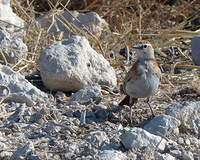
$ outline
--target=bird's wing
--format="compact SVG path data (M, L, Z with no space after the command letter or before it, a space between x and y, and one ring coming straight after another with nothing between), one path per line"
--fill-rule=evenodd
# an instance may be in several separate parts
M152 59L151 61L153 64L155 68L157 75L159 78L160 80L162 75L162 74L160 69L155 59Z
M136 80L140 78L141 74L139 73L138 72L138 68L137 70L138 64L138 62L136 61L131 68L127 74L126 74L123 85L122 86L122 93L126 94L126 89L125 89L127 82L129 82L131 80Z

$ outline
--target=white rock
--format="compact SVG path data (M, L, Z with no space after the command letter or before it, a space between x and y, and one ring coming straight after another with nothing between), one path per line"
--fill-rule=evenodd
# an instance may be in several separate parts
M170 150L170 154L175 157L180 158L182 154L182 152L178 150Z
M3 54L4 54L6 59L8 63L14 64L18 62L20 59L28 57L27 56L27 54L23 52L25 52L28 51L27 46L23 43L22 39L21 39L16 36L12 38L10 34L6 31L4 30L0 30L0 47L2 48ZM0 56L0 59L3 60L2 56Z
M124 132L121 136L121 141L126 149L130 149L134 151L135 149L135 151L140 148L145 147L152 148L157 148L163 151L165 147L167 141L159 136L154 135L148 132L141 128L137 128L135 127L131 129L129 129L125 128Z
M162 154L158 152L156 152L154 153L155 159L156 160L175 160L175 157L174 157L167 153L166 154Z
M188 151L183 150L185 151L182 152L182 159L185 160L194 160L192 152Z
M128 157L123 153L119 151L113 150L103 150L105 151L100 151L96 157L95 158L99 160L128 160Z
M101 92L101 87L99 86L90 86L85 88L84 88L78 91L71 96L70 97L70 101L86 102L91 100L92 99L96 98Z
M14 102L25 103L30 106L35 104L37 103L46 102L44 101L48 98L46 94L38 89L25 79L24 76L19 73L13 71L10 67L6 66L0 64L0 84L4 84L3 85L8 87L10 91L10 93L8 97L7 96L6 101L10 101Z
M100 149L102 147L105 145L106 145L110 142L108 137L105 132L101 131L93 131L91 132L84 137L93 145L91 146L95 146L95 147Z
M196 117L193 121L192 119L192 125L191 125L193 130L196 135L199 135L200 133L200 117Z
M105 85L111 88L116 86L117 82L116 81L116 77L114 69L110 65L108 61L100 54L96 53L96 51L91 48L88 41L85 37L77 36L72 36L68 41L58 42L54 43L47 48L40 54L39 63L42 80L46 87L51 90L72 91L76 91L83 88L90 86L99 85Z
M185 143L186 145L190 145L191 143L189 139L187 139L189 138L185 139Z
M188 129L192 129L195 130L193 120L198 119L200 116L200 102L198 101L196 102L183 102L171 104L166 110L166 114L174 117L181 121L181 125ZM200 130L200 128L197 128L197 131L194 131L198 133L198 130Z
M11 7L10 6L10 0L0 0L0 20L7 22L11 24L13 24L14 25L8 25L7 23L0 22L1 26L7 27L14 28L14 26L12 26L15 25L22 28L24 25L24 21L20 18L13 12Z
M200 35L197 35L193 37L191 42L192 52L192 58L194 62L196 65L200 65Z
M179 137L177 142L179 143L177 144L184 144L184 139L181 137Z
M149 132L153 134L161 136L165 136L169 134L173 131L175 131L176 132L181 123L180 122L180 121L173 117L168 115L162 114L160 115L159 115L153 118L149 123L144 126L144 129Z
M72 33L63 25L63 22L66 26L66 21L76 26L77 28L82 29L86 28L92 32L93 33L99 36L101 35L102 30L108 27L108 23L98 15L97 13L93 12L84 13L80 13L76 11L65 12L60 10L61 11L56 11L56 13L54 13L51 11L48 13L44 15L39 16L37 19L37 20L43 29L44 28L48 29L50 33L55 32L63 31L64 33L64 38L69 38ZM54 14L54 21L52 20L53 18L53 16L49 16ZM77 18L78 20L78 21L76 20ZM72 29L74 28L73 26Z

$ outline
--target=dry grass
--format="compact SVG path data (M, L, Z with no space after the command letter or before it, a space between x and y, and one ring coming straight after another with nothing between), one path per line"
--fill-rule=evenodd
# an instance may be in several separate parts
M181 81L176 79L176 76L182 77L186 74L175 74L175 70L178 68L194 69L192 68L200 69L199 67L194 65L191 58L188 54L190 51L190 39L195 35L200 33L200 25L194 24L196 18L200 18L200 11L199 13L200 4L200 0L174 0L175 4L171 4L173 1L165 0L148 0L150 1L139 0L86 0L80 4L80 2L75 0L74 1L68 0L69 1L59 0L34 0L30 1L24 0L19 1L15 0L12 0L12 6L17 15L25 20L24 42L28 45L28 53L29 55L27 60L22 60L17 64L12 67L17 71L25 72L37 68L37 60L42 50L53 42L61 39L41 28L36 23L35 18L39 15L48 11L50 19L61 10L69 11L71 9L75 9L81 12L85 12L92 11L96 12L109 23L109 29L103 33L101 37L98 37L87 30L88 29L83 30L77 29L73 24L65 22L67 28L74 33L86 36L90 41L93 48L104 55L116 69L120 68L122 63L121 64L122 56L121 58L117 52L126 45L130 46L132 45L141 39L145 39L151 41L156 51L156 56L160 65L161 66L169 70L167 74L163 74L163 83L167 85L166 89L171 89ZM171 56L167 55L170 46L172 46L176 49L169 51L179 53L179 56ZM110 58L110 53L114 53L114 58ZM195 75L187 73L192 77ZM75 5L76 3L80 5Z

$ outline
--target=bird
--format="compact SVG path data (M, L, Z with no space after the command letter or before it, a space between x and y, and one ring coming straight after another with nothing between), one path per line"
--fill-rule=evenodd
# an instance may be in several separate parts
M137 60L136 61L126 75L123 83L120 88L121 92L126 95L124 99L119 103L119 106L127 105L129 106L131 110L130 115L131 121L132 123L132 106L136 104L137 103L139 98L147 98L147 103L151 111L152 115L153 118L155 115L151 106L150 105L149 100L150 102L150 97L154 95L158 90L161 78L161 71L155 58L154 51L153 47L152 46L149 41L143 41L145 40L141 41L137 44L132 47L135 49L135 55L137 56Z

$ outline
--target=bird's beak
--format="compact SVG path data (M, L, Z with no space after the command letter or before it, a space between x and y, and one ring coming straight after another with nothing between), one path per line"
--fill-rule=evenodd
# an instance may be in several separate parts
M138 49L142 49L143 47L143 45L141 44L137 44L135 45L131 48Z

